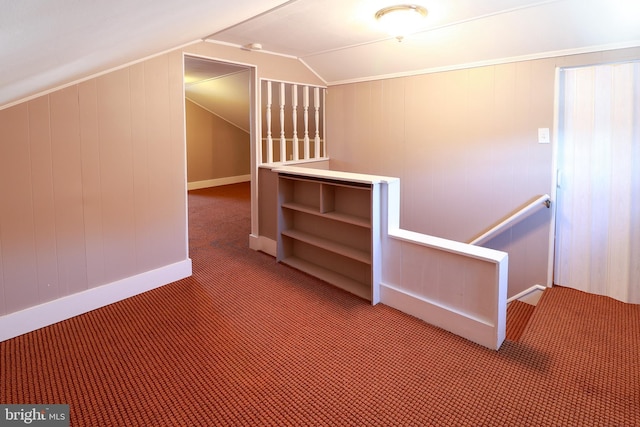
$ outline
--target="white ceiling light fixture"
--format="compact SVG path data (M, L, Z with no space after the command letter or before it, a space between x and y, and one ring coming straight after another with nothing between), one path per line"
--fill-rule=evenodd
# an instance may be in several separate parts
M428 13L427 9L423 6L412 4L401 4L383 8L376 12L375 17L382 28L388 33L400 41L407 35L417 31L422 24L424 19Z

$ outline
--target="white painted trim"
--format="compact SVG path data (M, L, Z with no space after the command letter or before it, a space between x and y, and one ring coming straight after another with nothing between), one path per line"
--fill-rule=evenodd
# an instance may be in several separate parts
M381 302L424 321L432 325L443 329L476 343L495 350L499 349L504 339L500 334L495 325L473 317L449 307L445 307L425 298L381 282L380 289Z
M246 63L238 61L232 60L227 59L229 58L223 58L215 56L209 56L197 53L193 53L186 49L187 45L183 51L183 55L186 56L203 59L234 65L243 66L249 68L257 68L255 64ZM198 41L206 42L206 40L200 40Z
M142 273L91 289L64 297L0 317L0 341L6 340L105 306L162 286L192 275L192 263L190 258L182 261Z
M537 284L507 299L507 303L510 303L516 300L526 299L526 297L534 293L545 291L546 287L542 285Z
M348 79L328 82L328 86L374 81L436 73L474 68L511 63L575 55L638 47L640 46L640 40L634 40L634 41L570 49L509 57L445 66L428 68L404 72L392 73L361 78Z
M81 83L131 66L162 55L178 50L183 49L191 45L202 42L201 38L193 41L147 56L143 58L132 61L119 66L108 69L73 81L68 83L57 86L17 100L4 105L0 106L0 110L8 108L37 98Z
M261 159L261 143L260 139L261 131L261 122L259 112L259 105L260 87L258 77L258 66L254 64L245 63L238 61L195 53L188 52L188 49L183 49L183 57L187 56L240 66L246 67L250 72L250 80L251 84L249 97L250 105L250 129L249 136L251 141L250 150L250 157L251 169L249 177L243 181L251 181L251 234L257 234L259 218L258 217L258 177L259 159ZM225 185L235 182L227 182L219 185ZM212 186L207 183L206 187Z
M395 239L448 252L495 263L501 263L506 257L508 253L505 252L470 244L423 234L403 229L393 229L388 231L389 237Z
M262 148L261 143L262 125L260 105L261 93L260 83L258 77L258 67L254 65L251 69L251 78L250 101L252 106L251 111L251 130L250 135L251 143L250 150L251 172L251 235L258 235L259 223L259 166L262 160Z
M189 212L188 189L188 164L187 142L186 109L185 87L183 83L181 86L181 101L183 126L182 129L183 133L182 137L183 173L182 187L183 186L185 230L184 240L185 248L185 254L189 254ZM185 60L184 53L182 53L181 70L182 81L184 82L185 66Z
M220 178L208 180L189 182L187 185L187 190L193 190L212 187L251 181L251 174L245 175Z
M272 170L278 168L294 166L301 165L307 165L313 163L327 162L330 161L330 157L321 157L319 158L303 159L287 161L288 162L281 162L263 163L259 165L260 168L264 168ZM314 167L316 169L329 170L322 167ZM303 167L308 167L306 166L300 166Z
M558 153L561 135L559 130L560 110L560 101L562 68L556 67L554 81L554 112L552 142L551 181L551 197L553 201L551 208L551 219L549 233L549 252L547 271L547 286L551 287L553 283L555 271L555 252L556 234L557 196L558 174Z
M398 180L398 178L347 172L331 170L309 168L290 166L288 164L282 167L273 169L274 172L283 173L290 173L307 177L310 177L322 179L329 179L352 182L371 184L382 183L386 183Z
M213 115L227 123L232 126L250 135L250 131L246 129L245 129L238 125L223 117L211 110L197 102L185 95L185 99L197 106ZM186 89L185 92L186 94Z
M285 80L281 80L264 77L260 77L262 78L259 78L260 86L263 81L269 81L275 83L282 83L292 85L305 86L309 86L307 87L312 88L327 89L327 86L325 86L314 84L298 82Z
M252 234L250 236L249 245L252 250L260 251L272 256L277 257L277 242L269 238L263 236L259 236Z
M318 73L301 58L298 58L299 61L313 74L320 80L324 83L325 87L327 86L327 81ZM325 104L324 102L323 105Z

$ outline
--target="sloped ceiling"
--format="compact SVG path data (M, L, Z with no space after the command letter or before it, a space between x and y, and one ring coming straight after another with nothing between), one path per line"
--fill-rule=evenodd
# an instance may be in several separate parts
M246 67L236 66L232 64L225 63L187 56L185 60L185 94L186 98L208 111L216 115L248 133L250 132L250 72Z
M391 0L193 0L184 3L171 0L44 0L3 1L0 17L0 108L36 94L118 66L198 40L204 39L239 47L252 43L260 43L264 51L299 58L329 84L510 59L537 57L640 45L640 0L414 0L430 10L423 27L400 43L382 32L376 25L374 15L379 8L402 2Z
M7 104L38 93L201 39L213 33L260 14L286 2L282 0L191 0L187 1L165 0L25 0L15 1L3 0L0 5L0 108Z

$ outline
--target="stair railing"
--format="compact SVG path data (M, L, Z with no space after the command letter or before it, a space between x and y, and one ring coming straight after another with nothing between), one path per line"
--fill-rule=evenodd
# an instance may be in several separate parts
M549 209L551 205L550 195L545 194L538 197L510 216L476 238L469 242L469 244L476 245L480 245L488 241L492 238L499 234L507 228L521 221L544 206Z

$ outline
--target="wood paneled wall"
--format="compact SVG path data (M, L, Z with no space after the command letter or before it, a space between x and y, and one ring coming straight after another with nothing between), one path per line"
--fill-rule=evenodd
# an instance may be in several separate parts
M257 76L318 85L322 83L310 70L294 59L253 53L230 47L202 42L102 75L0 111L0 317L106 284L111 284L171 265L188 261L186 203L185 113L183 83L183 52L258 67ZM91 307L100 306L100 301L91 301ZM56 314L50 318L65 318Z
M0 314L6 314L187 259L184 123L182 81L182 53L175 51L0 111L0 244Z

